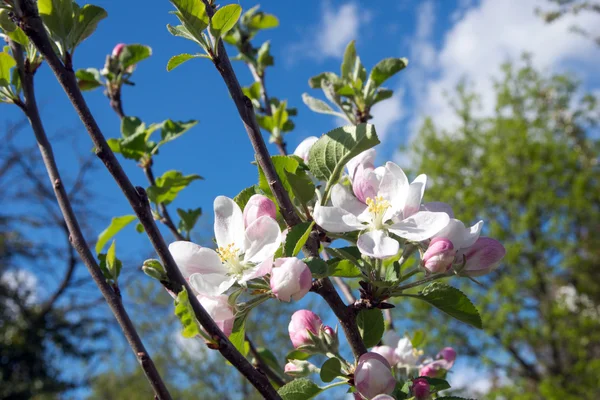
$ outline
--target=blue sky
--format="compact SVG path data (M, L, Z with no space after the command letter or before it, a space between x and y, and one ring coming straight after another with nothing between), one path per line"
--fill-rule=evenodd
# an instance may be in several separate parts
M573 20L568 18L550 26L544 25L534 14L535 7L545 3L537 0L349 1L292 2L267 0L260 2L262 9L280 17L280 27L260 34L256 41L270 40L276 66L268 70L266 82L270 95L283 99L299 110L295 130L285 138L291 152L304 137L323 134L340 123L332 117L313 113L301 103L302 92L321 96L306 85L308 78L325 70L338 71L345 44L356 38L358 52L368 69L384 57L409 57L409 67L387 83L397 94L373 110L376 128L384 140L378 149L380 160L392 159L405 163L411 158L397 152L398 146L412 140L423 115L432 115L441 126L451 127L454 121L442 94L466 75L482 95L482 113L492 111L491 80L501 62L517 58L524 51L532 51L535 65L547 70L572 72L582 79L587 90L599 91L600 79L593 69L600 57L600 52L591 41L567 32ZM104 7L110 16L100 24L96 33L77 49L74 60L75 68L102 67L105 57L117 43L142 43L153 47L153 57L140 63L134 75L135 87L125 87L123 95L125 113L149 123L171 118L177 120L199 119L199 124L182 137L164 147L155 159L155 172L157 176L170 169L202 175L206 180L195 182L178 196L174 206L184 208L202 207L205 213L202 222L204 236L211 234L212 202L217 195L235 196L240 190L255 183L257 176L251 147L233 104L218 73L208 60L192 60L169 73L165 69L169 57L180 53L200 51L190 42L170 35L164 25L176 23L169 1L136 1L96 0L94 4ZM79 152L89 152L91 142L63 92L45 65L36 75L38 99L48 134L70 129ZM131 214L129 206L100 162L91 182L99 196L96 202L107 219L98 225L96 233L102 231L112 216ZM106 138L119 136L119 121L100 90L84 95ZM68 139L54 149L63 175L74 176L78 160ZM117 238L130 249L148 250L145 238L134 233L132 227ZM142 171L130 160L121 160L134 185L147 186ZM0 105L0 126L22 117L16 107ZM235 65L242 86L253 82L243 63ZM600 26L592 17L582 16L578 24L593 30ZM32 143L32 133L23 131L19 140L23 144ZM238 3L246 10L256 2L243 0Z

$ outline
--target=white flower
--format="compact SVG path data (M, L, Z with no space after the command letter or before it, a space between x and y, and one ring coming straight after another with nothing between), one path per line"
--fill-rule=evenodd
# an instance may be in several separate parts
M389 236L390 232L409 241L419 242L430 238L446 226L450 218L445 212L420 211L422 199L426 183L426 175L420 175L411 184L399 165L387 161L384 167L372 168L372 153L367 154L355 163L352 159L349 168L349 176L351 180L353 193L341 184L337 184L332 188L331 195L332 206L315 206L314 219L324 229L331 232L342 232L361 231L357 245L362 254L377 258L384 258L396 255L400 244Z
M236 282L241 284L271 272L274 254L281 242L281 233L277 222L269 216L264 216L257 219L245 228L242 211L234 201L224 196L218 196L214 202L215 221L214 228L218 250L214 250L202 247L191 242L179 241L172 243L169 247L170 252L185 278L189 280L190 284L198 293L210 296L214 296L224 293Z
M308 163L308 159L310 150L313 145L318 139L318 138L314 136L310 136L302 141L296 148L293 153L294 155L298 156L303 159L305 163Z
M400 367L410 368L414 368L418 366L418 359L423 354L422 350L419 350L413 347L411 340L407 337L400 337L395 330L387 330L382 339L384 346L394 348L394 360L396 365Z

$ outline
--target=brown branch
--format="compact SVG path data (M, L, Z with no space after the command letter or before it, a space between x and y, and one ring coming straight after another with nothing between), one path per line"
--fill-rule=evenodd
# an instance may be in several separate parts
M236 106L254 150L256 159L264 173L270 188L280 208L281 213L287 225L292 227L300 223L301 221L295 209L276 172L256 119L252 103L243 93L222 41L219 39L217 55L212 54L212 60L228 89L230 95ZM312 290L322 296L331 308L338 319L345 333L354 355L357 359L367 351L357 327L355 311L345 305L328 277L315 280ZM315 257L319 256L318 252L319 244L318 232L312 231L304 249L305 254ZM215 13L213 6L206 0L202 0L210 18Z
M118 322L129 344L136 356L158 399L168 400L172 399L163 381L152 360L148 354L133 324L123 306L120 296L113 290L104 277L86 242L61 179L51 145L45 132L39 113L35 97L33 82L33 72L28 70L28 65L23 63L23 55L21 47L13 41L9 41L11 47L17 63L26 102L20 106L29 120L38 143L39 149L57 200L69 232L69 239L73 247L79 254ZM70 280L71 271L66 278ZM59 288L58 296L62 292Z
M105 165L126 197L136 215L142 224L153 246L165 268L168 280L167 284L170 290L177 293L184 289L189 293L193 293L181 274L153 218L146 193L143 188L133 186L108 144L89 109L78 86L74 71L63 64L54 51L37 10L35 2L24 0L17 0L16 10L20 26L44 58L66 93L85 127L95 146L97 155ZM195 296L189 296L190 303L196 317L206 332L213 338L221 354L244 375L263 396L268 399L279 399L280 397L264 375L260 374L240 352L232 344L201 305Z

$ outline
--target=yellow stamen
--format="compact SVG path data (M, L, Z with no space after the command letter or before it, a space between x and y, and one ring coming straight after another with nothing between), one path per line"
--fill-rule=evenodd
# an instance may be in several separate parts
M235 243L230 243L232 244L229 244L225 247L219 247L216 251L220 258L222 262L232 261L237 259L239 253L239 249L235 248Z
M387 209L391 207L390 203L381 196L378 196L373 199L369 197L366 199L366 203L368 206L368 211L373 214L383 214Z

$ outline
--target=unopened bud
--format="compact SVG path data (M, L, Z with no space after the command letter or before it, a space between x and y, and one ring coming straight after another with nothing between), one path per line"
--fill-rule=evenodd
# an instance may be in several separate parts
M337 327L335 330L329 326L324 326L322 329L323 337L324 341L329 352L337 353L339 346L339 341L337 331Z
M294 257L282 258L277 259L271 273L270 286L274 295L280 300L287 302L293 300L297 301L304 297L310 290L312 283L312 274L306 263Z
M119 57L123 50L126 46L126 44L122 43L118 43L114 48L112 52L112 57L115 58Z
M426 400L430 399L430 386L428 382L425 378L418 378L413 380L411 388L411 391L415 398L415 400Z
M263 216L267 216L273 219L276 219L276 207L273 201L267 197L259 194L254 194L248 201L248 202L244 208L243 215L244 222L246 229L255 221Z
M295 348L298 348L302 346L309 346L315 344L313 337L318 337L322 324L322 320L314 313L308 310L299 310L292 315L288 330L291 341Z
M317 367L307 361L303 360L291 360L285 365L284 370L285 374L294 377L305 377L317 371Z
M360 394L367 399L371 399L376 396L382 394L391 394L396 386L396 382L392 373L390 365L384 357L376 353L369 352L362 355L355 370L354 377L355 387Z
M422 264L430 273L438 273L447 271L452 264L456 254L453 244L448 238L437 237L432 239L427 250L423 255Z

